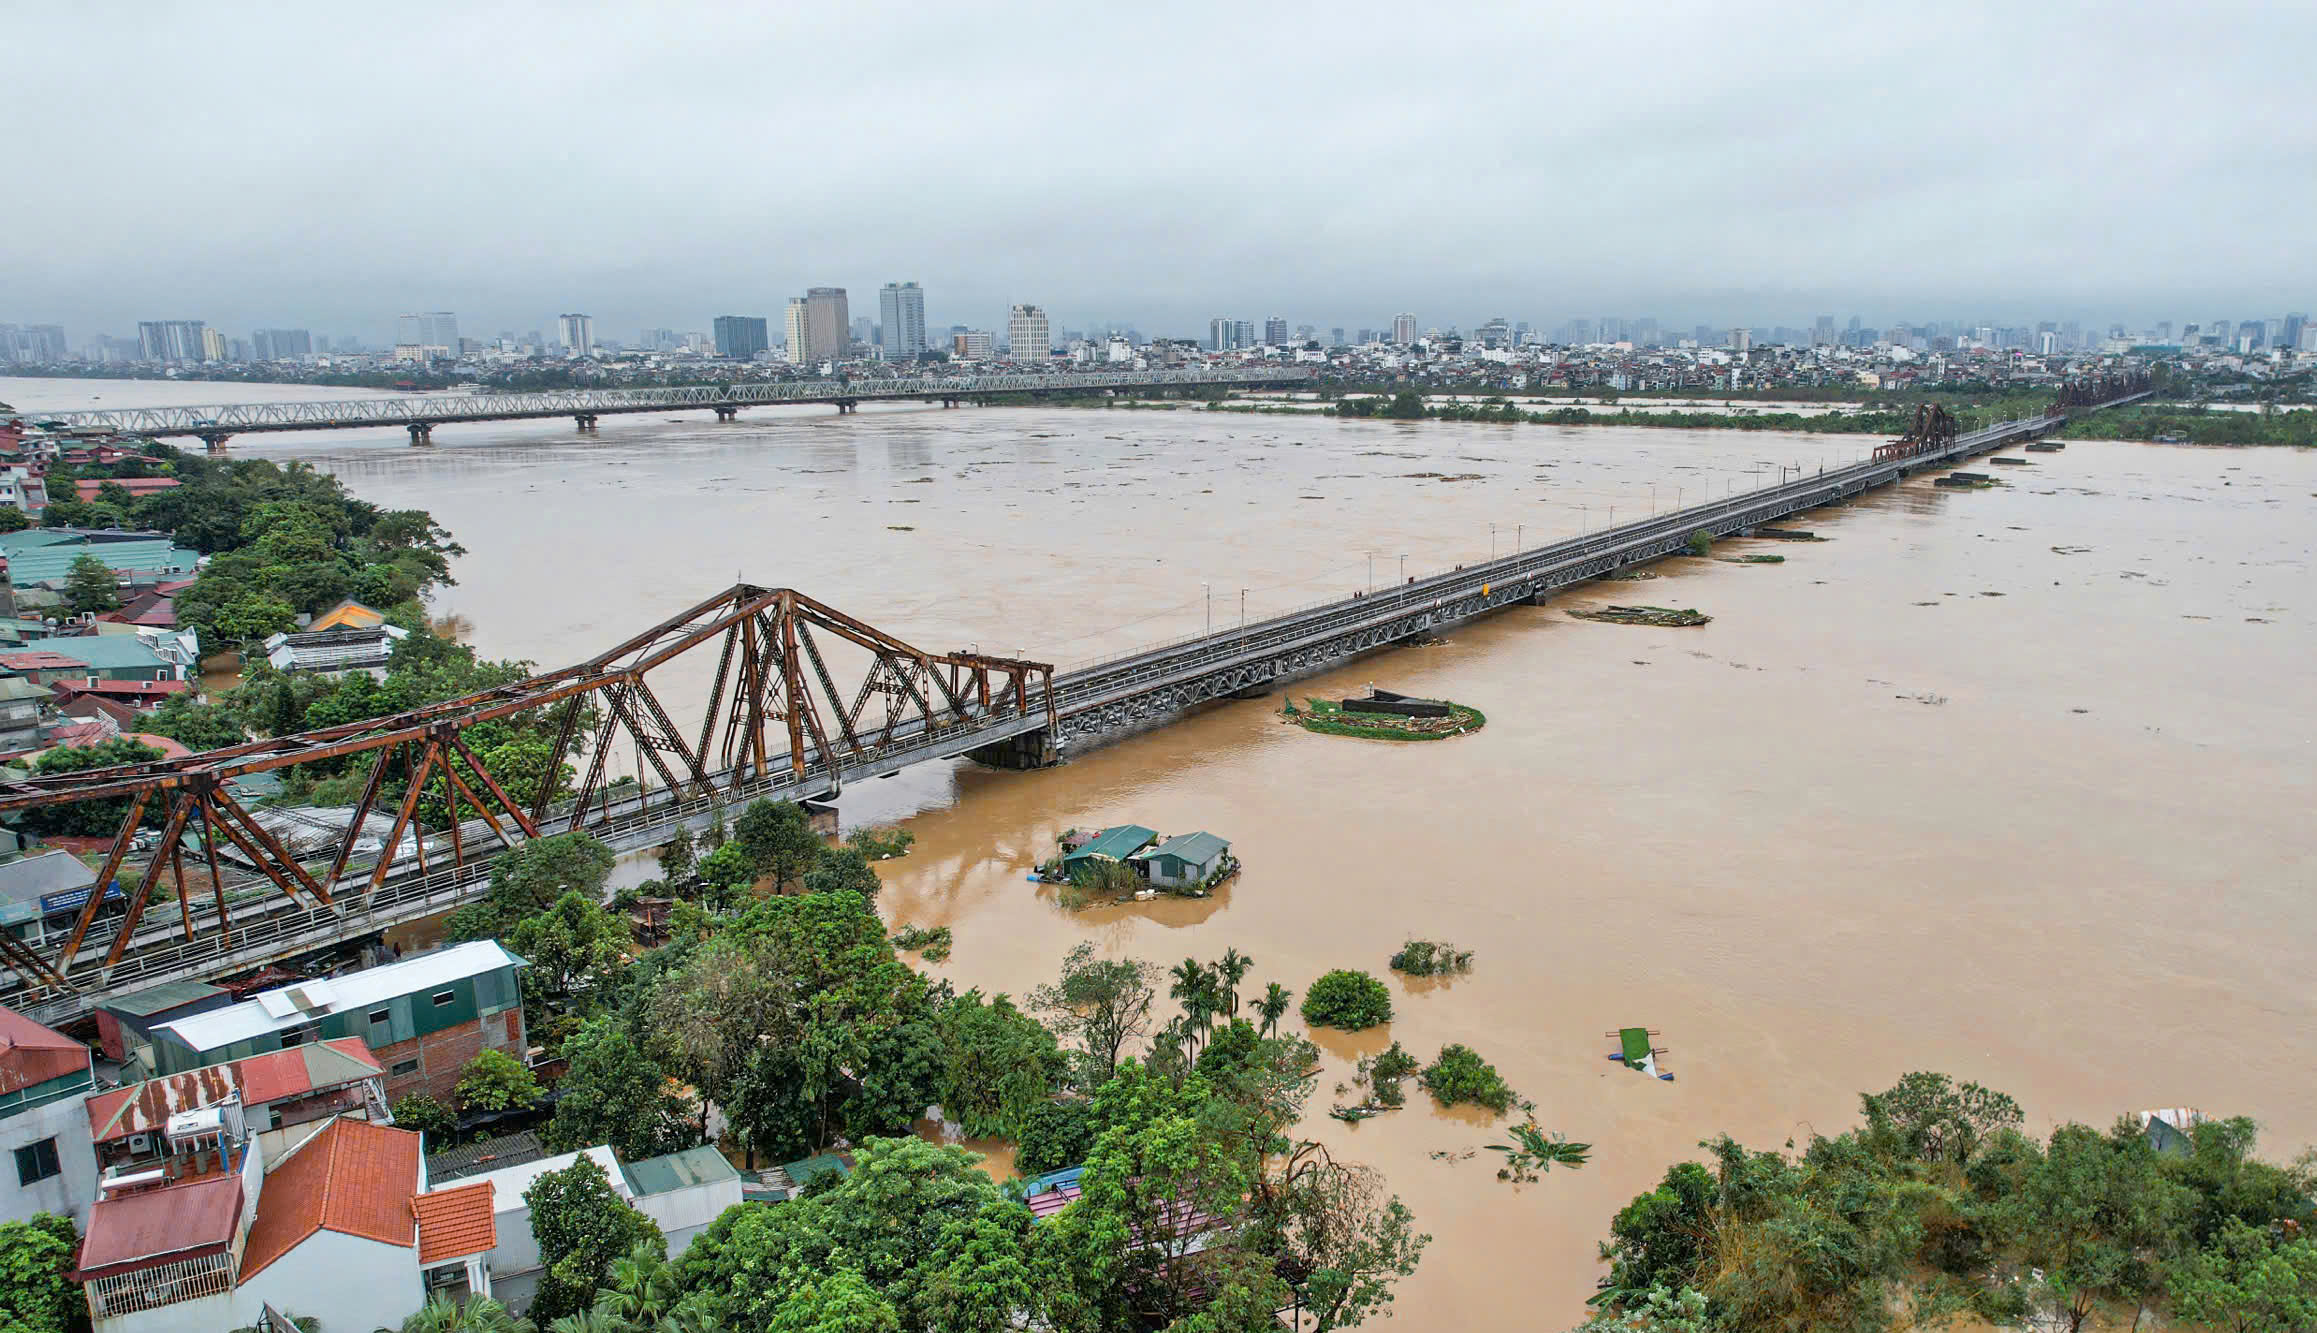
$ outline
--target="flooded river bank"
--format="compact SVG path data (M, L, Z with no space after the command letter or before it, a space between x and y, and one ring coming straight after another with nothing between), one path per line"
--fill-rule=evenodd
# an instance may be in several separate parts
M1020 995L1081 939L1166 963L1236 947L1257 961L1248 981L1296 988L1339 965L1375 971L1411 935L1477 950L1470 976L1396 988L1390 1031L1322 1041L1330 1059L1306 1132L1383 1171L1437 1240L1397 1305L1410 1327L1566 1327L1594 1283L1593 1249L1617 1207L1719 1131L1764 1147L1853 1123L1857 1093L1935 1068L2016 1094L2035 1126L2184 1103L2260 1119L2272 1157L2317 1143L2317 1078L2307 1058L2317 859L2304 832L2317 740L2310 522L2317 454L2073 442L1983 492L1936 492L1924 478L1796 521L1829 542L1724 544L1787 557L1771 567L1674 559L1653 583L1597 585L1289 688L1330 698L1372 683L1480 707L1484 731L1424 746L1345 740L1280 725L1280 697L1233 702L1035 774L933 764L844 795L847 822L906 820L917 847L882 869L888 918L953 929L949 978ZM313 460L380 505L428 507L470 549L436 611L465 617L481 650L555 665L591 654L736 579L795 587L929 650L968 646L1066 663L1237 621L1293 606L1429 570L1751 485L1763 471L1849 460L1859 441L1728 432L1246 418L1163 412L864 410L858 416L768 412L736 423L609 417L590 440L561 423L447 428L428 452L387 434L235 440L238 455ZM1396 1038L1423 1058L1457 1040L1493 1059L1549 1128L1597 1145L1590 1166L1514 1190L1481 1158L1442 1161L1498 1137L1491 1127L1427 1104L1349 1127L1323 1114L1352 1060ZM1127 822L1227 836L1247 869L1217 897L1068 913L1024 876L1067 826ZM1713 623L1683 630L1582 623L1565 611L1615 601L1699 608ZM1610 1028L1657 1027L1677 1083L1642 1080L1605 1061Z

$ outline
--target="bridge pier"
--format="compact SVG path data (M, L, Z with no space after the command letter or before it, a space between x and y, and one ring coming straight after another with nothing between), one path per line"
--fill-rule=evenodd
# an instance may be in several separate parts
M230 438L230 434L226 432L205 432L199 436L204 442L206 451L211 454L224 454L226 441Z
M427 422L410 422L407 427L412 447L431 446L433 442L431 433L433 425Z
M592 433L596 431L598 418L595 413L581 413L574 416L577 431L584 433Z
M718 406L713 409L719 422L730 422L736 420L739 409L733 406Z
M835 405L840 415L853 414L857 412L858 400L845 398L835 400Z
M1061 762L1061 754L1047 730L1042 729L1020 735L968 752L968 758L990 767L1015 770L1028 770L1052 766Z

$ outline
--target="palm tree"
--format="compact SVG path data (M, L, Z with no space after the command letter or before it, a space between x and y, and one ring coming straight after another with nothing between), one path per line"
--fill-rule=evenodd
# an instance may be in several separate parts
M492 1297L476 1295L461 1303L438 1299L429 1301L426 1306L403 1321L398 1329L378 1328L375 1333L536 1333L535 1326L530 1320L514 1315L500 1302Z
M1256 1004L1257 1012L1262 1019L1261 1035L1268 1037L1276 1035L1278 1024L1290 1007L1293 992L1275 981L1268 984L1264 996Z
M633 1324L610 1313L600 1303L597 1307L556 1318L549 1326L549 1333L638 1333L643 1326Z
M1571 1169L1582 1167L1589 1159L1591 1144L1569 1142L1565 1135L1555 1132L1548 1137L1533 1120L1525 1124L1509 1127L1512 1143L1486 1145L1491 1149L1506 1154L1507 1164L1498 1177L1517 1181L1534 1181L1539 1169L1547 1171L1557 1162Z
M647 1329L664 1325L682 1295L675 1272L650 1242L642 1242L610 1265L608 1283L600 1289L593 1313L616 1321L619 1325ZM596 1330L558 1330L554 1333L596 1333Z
M1173 980L1169 995L1180 1002L1190 1023L1202 1036L1211 1029L1213 1018L1218 1008L1217 979L1209 968L1194 958L1187 958L1169 972Z
M1239 953L1235 947L1230 947L1213 970L1220 984L1220 1009L1225 1017L1236 1017L1239 1007L1238 985L1252 967L1254 959Z

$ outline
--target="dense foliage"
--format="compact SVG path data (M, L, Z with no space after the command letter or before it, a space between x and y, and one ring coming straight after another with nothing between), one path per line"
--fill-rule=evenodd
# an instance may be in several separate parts
M2255 1159L2253 1124L2241 1119L2205 1123L2175 1152L2159 1151L2138 1121L2127 1118L2105 1132L2069 1123L2040 1142L2021 1132L2022 1112L2008 1095L1921 1072L1862 1100L1863 1126L1831 1138L1815 1136L1799 1154L1749 1150L1726 1137L1704 1144L1711 1162L1681 1162L1617 1214L1603 1251L1610 1273L1589 1329L1744 1330L1773 1327L1877 1331L1969 1318L2008 1324L2030 1319L2072 1332L2107 1317L2123 1328L2151 1309L2200 1326L2245 1330L2304 1328L2317 1305L2317 1246L2307 1230L2317 1219L2317 1174L2307 1160L2286 1168Z
M86 1327L85 1308L78 1287L67 1277L74 1267L79 1244L71 1219L42 1212L26 1220L0 1223L0 1333L65 1333L73 1327Z
M1474 1104L1501 1114L1511 1108L1516 1096L1495 1068L1472 1049L1460 1043L1451 1043L1443 1048L1432 1064L1424 1068L1419 1079L1428 1092L1442 1105Z
M1410 940L1389 960L1391 970L1414 976L1428 976L1459 974L1470 971L1474 953L1469 950L1459 950L1444 941Z
M593 1158L582 1156L569 1167L539 1175L522 1195L544 1273L531 1310L536 1319L551 1319L587 1309L610 1277L613 1264L642 1245L658 1256L665 1255L665 1242L656 1224L626 1203L613 1188L604 1168Z
M1301 1008L1302 1015L1307 1024L1355 1031L1389 1022L1393 1011L1389 988L1381 981L1364 971L1337 969L1322 976L1307 989Z

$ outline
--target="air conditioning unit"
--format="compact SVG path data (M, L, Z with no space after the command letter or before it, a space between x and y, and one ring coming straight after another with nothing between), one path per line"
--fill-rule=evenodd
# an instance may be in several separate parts
M154 1147L153 1136L149 1133L136 1133L129 1136L128 1141L128 1146L132 1155L141 1156L152 1152Z

